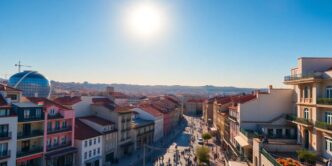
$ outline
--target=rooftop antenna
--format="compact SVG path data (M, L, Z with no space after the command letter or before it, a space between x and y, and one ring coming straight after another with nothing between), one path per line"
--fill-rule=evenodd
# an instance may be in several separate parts
M18 72L21 72L21 67L32 67L28 65L21 64L20 60L17 65L16 63L15 66L16 67L18 67Z

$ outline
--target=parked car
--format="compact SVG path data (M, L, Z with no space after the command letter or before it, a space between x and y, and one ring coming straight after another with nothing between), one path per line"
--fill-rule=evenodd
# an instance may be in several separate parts
M202 138L198 138L198 142L197 140L198 144L201 144L201 146L204 142Z

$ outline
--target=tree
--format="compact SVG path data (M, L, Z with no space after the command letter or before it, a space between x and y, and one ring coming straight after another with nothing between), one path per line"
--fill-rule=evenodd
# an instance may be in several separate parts
M212 138L211 134L207 133L203 133L202 138L206 141L207 141Z
M200 165L203 165L203 163L209 164L209 148L207 147L201 146L203 147L197 147L196 150L195 154L199 161Z

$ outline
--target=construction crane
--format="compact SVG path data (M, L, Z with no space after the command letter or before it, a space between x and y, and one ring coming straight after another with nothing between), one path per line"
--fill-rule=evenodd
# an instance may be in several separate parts
M18 67L18 72L21 72L21 67L31 67L33 66L25 65L21 64L20 60L17 65L16 63L15 66L16 67Z

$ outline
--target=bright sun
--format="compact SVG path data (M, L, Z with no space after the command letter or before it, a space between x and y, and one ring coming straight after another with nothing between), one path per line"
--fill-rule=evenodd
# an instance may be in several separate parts
M162 9L159 7L153 4L149 3L141 3L143 4L139 4L133 5L128 11L127 9L126 18L126 26L131 34L137 36L135 37L144 38L148 38L155 37L160 34L161 34L164 29L165 23L165 17Z

